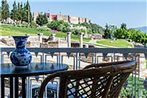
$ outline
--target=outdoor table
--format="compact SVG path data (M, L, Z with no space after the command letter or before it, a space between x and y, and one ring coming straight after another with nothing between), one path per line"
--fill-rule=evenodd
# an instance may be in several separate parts
M25 81L27 77L31 76L44 75L51 74L55 72L67 70L68 69L68 65L64 64L50 63L32 63L27 66L29 67L22 68L14 67L16 66L10 63L6 63L8 64L1 64L0 68L1 70L0 69L1 79L1 98L4 98L5 96L5 84L4 80L5 78L9 78L10 80L10 98L13 98L13 93L15 93L15 98L18 98L18 93L19 89L18 91L19 83L18 85L19 81L19 78L23 79L22 80L22 98L26 98L26 90Z

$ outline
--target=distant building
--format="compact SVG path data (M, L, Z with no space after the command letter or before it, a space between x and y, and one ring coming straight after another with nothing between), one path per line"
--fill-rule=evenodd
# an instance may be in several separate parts
M85 22L85 18L80 18L79 16L79 23L84 23Z
M66 22L70 22L70 16L68 15L64 15L63 17L63 21Z
M57 15L53 14L51 14L50 17L50 21L58 20L57 19Z
M35 22L36 20L39 15L39 13L38 12L34 12L33 14L33 18Z
M64 20L62 21L74 24L82 23L86 22L89 23L90 22L89 19L85 18L78 17L66 15L60 14L62 13L58 14L48 13L44 13L45 15L48 19L48 21L60 20ZM33 18L35 22L37 17L38 17L39 13L38 12L34 12L33 14Z
M78 17L70 16L70 20L69 18L70 22L70 23L77 24L79 23L79 21Z
M91 37L91 39L102 39L103 38L102 34L93 34Z
M61 14L57 14L57 20L63 20L65 22L70 22L70 16Z
M57 14L57 20L63 20L63 15L61 14Z
M85 22L88 23L92 22L87 18L85 18Z

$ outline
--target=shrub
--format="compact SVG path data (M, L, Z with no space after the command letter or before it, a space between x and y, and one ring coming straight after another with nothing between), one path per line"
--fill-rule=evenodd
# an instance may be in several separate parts
M39 14L39 15L36 19L36 23L41 26L48 23L47 17L44 15Z
M29 25L33 28L37 28L38 26L35 22L31 22L31 25Z

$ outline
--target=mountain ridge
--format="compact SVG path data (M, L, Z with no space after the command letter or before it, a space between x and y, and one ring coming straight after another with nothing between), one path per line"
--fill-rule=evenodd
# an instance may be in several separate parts
M133 29L139 30L145 33L147 33L147 26L143 26L141 27L137 27Z

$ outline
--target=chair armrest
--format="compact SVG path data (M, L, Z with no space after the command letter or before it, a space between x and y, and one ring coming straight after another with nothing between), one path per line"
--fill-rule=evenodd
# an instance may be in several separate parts
M127 63L131 61L117 61L119 62L114 62L104 63L94 64L88 65L82 69L96 68L103 67L105 67L112 66L124 63Z

